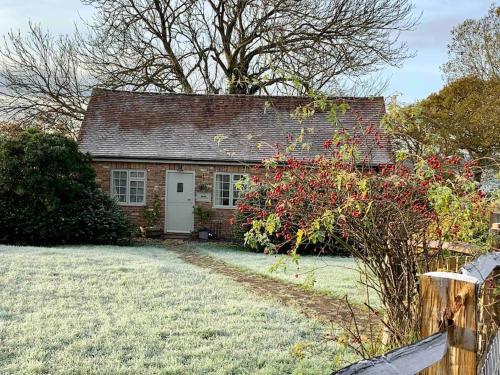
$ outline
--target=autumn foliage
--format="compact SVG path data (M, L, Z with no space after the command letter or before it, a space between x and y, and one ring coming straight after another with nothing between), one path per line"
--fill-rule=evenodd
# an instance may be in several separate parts
M487 198L473 178L476 164L459 158L434 155L426 158L417 158L412 164L401 152L393 163L374 167L362 162L357 139L341 129L332 132L332 139L323 140L324 153L308 160L298 159L277 148L274 158L264 162L265 173L263 178L254 178L246 195L239 205L239 215L246 217L245 243L252 248L264 248L266 252L285 252L294 258L303 247L313 247L319 252L340 246L362 262L367 269L366 282L380 296L386 315L384 321L392 344L400 345L409 341L416 331L418 305L415 305L417 273L425 270L426 260L441 253L429 247L431 242L441 247L444 242L464 241L485 245L488 239L487 214L492 198ZM371 127L365 127L364 132L372 132Z

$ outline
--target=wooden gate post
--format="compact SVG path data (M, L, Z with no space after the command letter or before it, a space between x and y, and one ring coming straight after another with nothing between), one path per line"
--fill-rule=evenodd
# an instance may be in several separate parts
M420 276L421 325L420 338L425 338L438 332L448 331L449 345L447 354L441 360L421 373L427 375L476 375L477 319L477 278L461 274L442 272L431 272Z

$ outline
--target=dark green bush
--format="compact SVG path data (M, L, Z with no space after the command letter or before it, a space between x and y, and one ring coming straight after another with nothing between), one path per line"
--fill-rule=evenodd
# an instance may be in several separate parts
M31 129L18 134L0 139L0 242L14 244L47 245L78 243L115 243L121 239L130 238L133 228L125 215L120 208L110 197L99 190L95 182L95 173L90 164L90 157L78 151L77 143L61 135L45 133Z

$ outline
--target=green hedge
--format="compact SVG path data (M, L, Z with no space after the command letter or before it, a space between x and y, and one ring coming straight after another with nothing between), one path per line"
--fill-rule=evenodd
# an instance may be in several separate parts
M14 136L5 137L0 140L0 243L35 245L50 245L74 243L115 243L120 240L130 238L133 228L125 215L120 208L110 197L99 190L95 182L95 173L90 164L90 157L78 151L77 143L61 135L44 133L38 130L30 129Z

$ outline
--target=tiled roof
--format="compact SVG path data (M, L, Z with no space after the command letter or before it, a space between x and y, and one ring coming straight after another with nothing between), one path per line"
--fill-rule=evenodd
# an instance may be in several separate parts
M277 96L207 95L138 93L97 89L92 94L79 136L80 151L88 152L95 158L112 158L205 161L239 161L254 162L272 156L274 144L286 144L289 135L298 135L302 128L306 128L305 141L313 146L308 150L295 151L297 157L308 157L324 152L323 142L331 137L333 129L325 113L318 113L300 123L289 114L296 108L310 102L309 98ZM390 159L390 139L381 131L379 124L385 110L383 97L368 98L334 98L337 103L347 103L350 109L344 114L338 113L338 126L361 135L361 149L364 156L372 164L388 163ZM362 129L371 125L374 129L371 134L366 134ZM222 139L219 146L214 138Z

